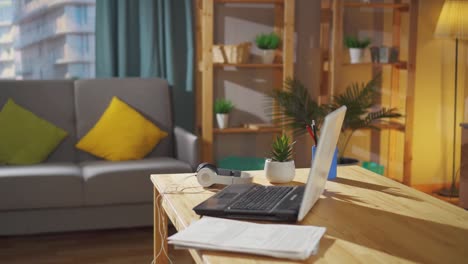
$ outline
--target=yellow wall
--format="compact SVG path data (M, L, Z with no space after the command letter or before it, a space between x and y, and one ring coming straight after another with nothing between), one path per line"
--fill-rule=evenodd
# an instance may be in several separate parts
M414 101L415 106L414 119L411 185L427 185L447 183L451 182L452 173L454 87L455 40L443 40L434 38L434 31L444 0L420 0L419 5L416 59L416 73ZM351 143L344 155L355 157L363 161L372 159L377 160L387 168L388 131L383 130L380 134L380 153L370 153L370 133L366 131L358 131L352 139ZM465 95L468 95L468 81L465 80L468 75L468 45L467 41L459 43L459 76L456 149L456 171L459 167L460 143L461 128L457 125L463 121L468 122L468 110L464 110ZM342 92L347 85L354 81L368 81L371 77L370 65L341 67L337 81L336 89L337 93ZM348 21L355 21L351 24L346 24L344 35L351 34L373 32L372 16L365 12L376 12L363 10L357 15L347 14ZM397 137L397 163L396 170L391 177L398 180L402 179L404 140L403 133ZM389 79L389 67L383 66L382 101L383 106L388 105L387 90L390 86ZM384 44L391 43L391 25L392 17L384 13L383 38ZM403 48L407 45L408 16L403 15L401 40ZM407 75L405 71L400 71L400 84L401 94L405 94ZM400 53L400 59L406 60L408 55L406 49L402 49ZM398 109L404 113L404 95ZM464 119L464 112L467 113Z
M418 25L418 37L415 94L415 107L412 174L412 185L450 182L452 173L453 116L454 80L454 41L434 39L433 34L444 0L425 0L420 2ZM466 43L460 43L459 68L458 125L463 119L463 94L467 87L465 80L467 59L466 52ZM459 137L461 130L457 125L457 145L456 149L459 157L460 148Z

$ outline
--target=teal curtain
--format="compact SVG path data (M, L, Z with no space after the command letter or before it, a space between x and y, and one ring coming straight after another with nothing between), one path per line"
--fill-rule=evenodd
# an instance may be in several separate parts
M194 97L193 93L194 63L194 49L192 0L96 0L96 77L100 78L111 77L158 77L166 79L173 89L174 109L175 120L176 124L192 131L194 126Z

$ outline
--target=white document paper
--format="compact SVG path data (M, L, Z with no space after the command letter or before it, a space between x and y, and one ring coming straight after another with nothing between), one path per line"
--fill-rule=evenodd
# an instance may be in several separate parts
M324 234L327 229L323 227L275 224L259 224L218 218L205 217L193 223L186 229L168 238L169 243L173 244L177 247L188 248L226 251L247 253L299 260L307 259L311 255L316 253L320 239Z

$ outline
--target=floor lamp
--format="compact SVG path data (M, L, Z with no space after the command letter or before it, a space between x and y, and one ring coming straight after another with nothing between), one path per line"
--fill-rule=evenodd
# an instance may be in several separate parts
M454 111L453 134L453 148L452 179L451 186L438 191L439 195L451 197L458 197L458 190L455 184L457 171L455 166L456 148L457 110L457 99L458 89L457 85L458 79L458 48L459 40L464 40L468 39L468 0L446 0L444 4L440 15L438 21L435 32L435 36L441 38L455 39L455 67L454 100Z

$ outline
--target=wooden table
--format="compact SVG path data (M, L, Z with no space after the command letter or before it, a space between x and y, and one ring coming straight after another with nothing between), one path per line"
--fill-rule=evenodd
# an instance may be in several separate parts
M400 262L437 263L468 263L468 212L462 209L357 166L338 167L338 176L336 180L327 182L326 190L319 201L300 224L322 226L327 228L326 235L322 238L318 254L302 263L390 263ZM155 206L154 240L155 244L155 257L162 244L167 250L167 216L178 230L183 230L193 221L200 218L191 209L196 205L211 196L215 192L192 193L203 191L192 174L167 174L165 175L152 175L151 179L154 184ZM285 260L251 255L222 252L189 250L196 263L222 264L229 263L247 264L268 263L301 263ZM309 169L297 169L294 184L299 184L305 182ZM255 183L268 184L262 171L255 171ZM192 194L175 193L176 186L195 187L183 190ZM154 263L163 264L167 263L167 258L161 253Z

